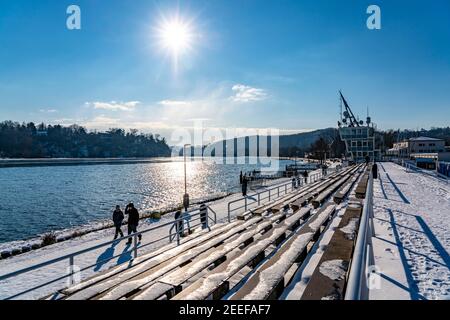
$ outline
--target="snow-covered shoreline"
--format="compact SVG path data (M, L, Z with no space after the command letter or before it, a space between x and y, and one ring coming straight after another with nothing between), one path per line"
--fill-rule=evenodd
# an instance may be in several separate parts
M58 243L82 236L90 233L112 228L113 228L112 221L109 219L105 219L98 221L94 221L87 224L52 231L56 238ZM31 238L11 241L0 243L0 252L8 251L11 252L17 249L21 249L25 247L29 247L29 250L34 250L39 248L31 248L34 244L41 248L42 239L47 233L39 234ZM155 213L159 213L162 215L176 211L176 206L171 206L169 207L160 208L148 211L141 212L142 217L141 220L151 220L151 215ZM191 202L194 206L202 203L210 203L225 198L232 193L220 193L201 199L195 199Z

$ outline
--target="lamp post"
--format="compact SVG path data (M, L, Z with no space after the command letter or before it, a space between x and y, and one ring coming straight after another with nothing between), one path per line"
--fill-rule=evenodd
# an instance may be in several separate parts
M184 162L184 186L185 192L183 198L183 205L186 213L188 211L189 203L189 195L187 192L187 174L186 155L186 147L188 147L191 145L189 144L185 144L183 148Z

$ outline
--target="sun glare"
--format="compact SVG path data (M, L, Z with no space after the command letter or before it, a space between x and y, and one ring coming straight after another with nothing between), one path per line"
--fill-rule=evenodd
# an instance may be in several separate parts
M160 44L164 50L168 50L172 55L177 56L185 52L191 48L193 36L191 28L189 24L185 22L178 18L175 19L164 21L159 28L158 36L160 40Z

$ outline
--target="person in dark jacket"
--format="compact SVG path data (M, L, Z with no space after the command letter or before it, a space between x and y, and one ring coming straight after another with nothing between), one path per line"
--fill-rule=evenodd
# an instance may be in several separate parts
M372 167L372 169L373 179L377 179L378 177L378 167L376 163L374 163Z
M306 170L304 171L303 172L304 181L305 185L309 182L307 182L308 180L308 173Z
M117 240L119 233L121 237L124 237L124 235L121 229L123 223L124 217L124 215L119 205L117 205L115 210L113 213L113 221L115 228L115 235L114 240Z
M128 235L131 235L133 232L136 233L138 232L137 229L139 222L139 214L137 209L135 208L133 203L131 203L126 207L125 214L128 215ZM143 240L142 239L142 235L140 233L139 235L139 241ZM132 238L129 238L128 243L131 244L132 242Z
M247 185L248 187L247 183L248 185L247 177L245 176L243 177L242 190L242 194L244 197L247 196Z

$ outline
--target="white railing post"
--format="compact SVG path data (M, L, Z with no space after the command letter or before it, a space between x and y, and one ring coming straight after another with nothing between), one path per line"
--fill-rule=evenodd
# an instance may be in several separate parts
M369 182L367 186L366 196L364 201L364 205L361 217L361 221L358 233L351 265L345 296L345 300L360 300L367 299L368 293L367 274L372 254L371 238L374 231L371 222L373 215L373 177L370 171Z

